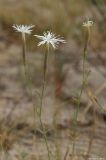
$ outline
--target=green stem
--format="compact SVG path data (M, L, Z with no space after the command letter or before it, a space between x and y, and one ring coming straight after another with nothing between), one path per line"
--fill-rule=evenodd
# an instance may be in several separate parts
M41 118L42 112L43 102L44 94L46 85L46 81L47 67L48 59L49 51L49 47L48 45L47 53L45 53L44 58L44 63L43 70L44 68L43 73L43 83L41 95L41 99L40 108L40 112L39 113Z
M85 41L83 55L83 77L81 78L83 78L80 92L78 98L77 104L77 108L75 112L74 113L74 137L72 149L72 160L73 160L74 155L75 153L74 154L75 150L76 136L77 122L77 120L80 107L82 94L84 89L86 85L86 66L85 65L87 53L87 49L89 38L89 30L87 27L87 31L85 33Z
M25 68L26 65L26 42L25 33L22 33L22 52L23 64Z
M42 130L42 131L44 138L46 146L48 153L48 159L51 160L51 155L50 157L51 153L50 152L48 143L46 134L44 126L42 120L42 113L43 101L44 95L46 84L46 80L47 70L48 60L49 50L49 46L47 46L47 52L45 53L44 60L44 64L43 79L43 83L41 97L40 107L39 116L40 123Z
M35 103L33 101L32 84L32 83L30 75L30 71L28 69L26 59L26 40L25 33L22 33L22 62L24 67L25 81L27 87L30 92L31 99L33 103L33 107L34 119L34 123L33 121L35 127L36 122L35 115L36 117L36 112ZM35 135L34 137L34 143L35 141ZM34 131L36 129L34 126ZM35 146L35 143L34 144Z

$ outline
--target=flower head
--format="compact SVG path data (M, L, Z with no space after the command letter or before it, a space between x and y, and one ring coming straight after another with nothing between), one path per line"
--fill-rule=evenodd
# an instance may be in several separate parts
M85 22L83 22L83 26L85 27L89 27L87 28L92 27L93 23L93 21L88 20Z
M28 25L30 26L24 25L13 25L12 27L18 32L24 33L31 34L32 28L35 26L33 25Z
M44 31L43 36L37 35L33 35L35 36L41 40L42 41L38 43L38 47L39 46L46 44L49 46L51 44L54 49L60 44L58 43L63 43L67 42L63 39L59 37L56 37L55 34L51 33L53 32L48 31L46 32L45 33Z

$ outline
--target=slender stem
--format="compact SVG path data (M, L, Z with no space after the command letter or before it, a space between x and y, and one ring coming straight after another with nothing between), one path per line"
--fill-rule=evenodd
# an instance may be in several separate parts
M25 68L26 65L26 42L25 33L23 31L22 36L22 52L23 64Z
M89 38L89 30L88 27L85 33L85 41L83 53L83 77L81 78L83 78L80 92L78 98L77 104L77 108L75 112L74 113L74 137L72 149L72 160L73 160L74 155L75 153L74 154L75 150L76 136L77 122L77 120L80 107L82 94L84 89L86 85L86 79L87 81L86 76L86 66L85 65L87 53L87 49ZM88 74L87 75L88 77Z
M27 72L27 68L26 64L27 66L26 61L26 37L24 32L22 32L22 63L24 68L25 80L26 85L29 85L29 79L30 79L28 74Z
M47 47L47 52L45 53L44 60L44 66L43 70L44 68L43 73L43 83L41 95L40 107L39 116L40 123L42 130L42 131L44 138L46 146L48 153L48 159L51 160L51 155L50 157L51 153L50 152L48 143L46 134L44 126L42 120L42 112L43 102L45 89L46 85L46 81L47 69L48 62L49 48L49 44Z
M47 52L46 54L45 52L44 59L44 63L43 70L44 68L43 73L43 83L41 95L41 99L40 108L40 112L39 113L41 118L42 112L43 102L44 94L46 85L46 81L47 67L48 59L49 51L49 47L48 45Z
M30 92L31 99L33 103L33 107L34 119L34 123L33 121L34 125L35 126L36 122L35 116L36 114L35 103L33 101L32 84L31 77L30 76L30 72L27 65L26 56L26 40L25 33L22 33L22 61L24 68L25 80L26 86ZM35 141L35 135L34 137L34 143ZM35 127L34 126L34 128L35 131ZM34 144L35 146L35 143Z

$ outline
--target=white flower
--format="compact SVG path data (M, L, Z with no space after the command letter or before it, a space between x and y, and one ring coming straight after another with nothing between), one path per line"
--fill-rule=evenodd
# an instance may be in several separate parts
M18 32L24 33L31 34L32 28L35 26L33 25L28 25L30 26L24 25L13 25L12 27Z
M92 27L93 23L94 22L89 20L85 22L83 22L83 26L86 27Z
M41 40L42 41L38 43L38 47L39 46L46 44L49 46L51 44L54 49L60 44L58 43L65 43L66 41L59 37L56 37L55 34L54 34L49 31L46 32L45 33L44 31L43 36L37 35L33 35L35 36Z

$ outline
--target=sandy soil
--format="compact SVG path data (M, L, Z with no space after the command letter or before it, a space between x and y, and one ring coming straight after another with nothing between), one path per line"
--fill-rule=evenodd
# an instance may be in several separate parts
M29 64L31 64L31 73L30 73L33 78L33 101L32 101L29 90L27 89L25 84L24 79L23 71L21 63L21 47L16 45L11 45L7 46L4 42L0 54L0 73L1 77L0 82L0 105L1 133L1 137L7 136L4 145L8 152L8 158L10 155L10 159L21 159L24 154L26 159L32 158L37 159L46 159L47 153L44 142L42 132L41 134L39 130L40 126L38 117L36 115L34 124L33 109L33 104L34 102L37 108L39 103L36 93L36 90L41 90L42 78L42 74L41 69L43 58L43 54L39 53L28 52L28 56ZM75 53L71 53L71 57L69 60L68 55L70 58L70 53L61 53L60 58L57 65L61 62L61 57L65 57L67 54L67 57L62 66L61 70L61 74L64 78L62 81L61 87L60 98L56 98L54 90L55 85L53 76L54 72L53 65L49 68L48 73L47 86L44 101L43 111L42 118L44 124L48 131L47 134L49 144L55 158L56 150L56 146L59 150L61 159L63 158L68 146L69 148L68 156L70 160L73 138L73 116L75 109L75 104L71 98L77 96L73 93L79 92L81 81L81 73L80 67L77 66L81 64L73 62L73 56L77 57ZM82 120L83 112L85 108L89 102L88 96L84 93L81 104L81 108L79 114L79 122L77 135L76 150L77 154L81 155L83 160L82 154L86 154L93 128L93 119L92 106L89 113L88 111ZM105 157L106 133L106 129L105 114L99 109L98 105L95 105L96 112L98 116L93 144L91 154L96 156ZM89 81L89 87L93 87L92 90L94 91L99 90L101 86L105 85L105 75L106 77L105 67L106 66L99 62L101 61L97 56L92 57L92 63L91 59L90 55L88 59L88 64L91 70ZM97 96L101 104L101 105L105 107L106 100L105 99L105 87ZM50 64L53 64L52 55L50 58ZM100 58L104 60L104 55L102 54ZM98 66L95 65L95 60L98 61ZM82 60L76 57L76 61L80 61ZM34 136L35 138L35 144L34 141Z

